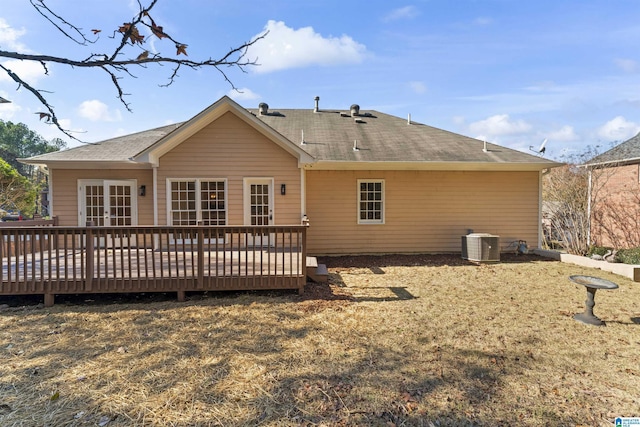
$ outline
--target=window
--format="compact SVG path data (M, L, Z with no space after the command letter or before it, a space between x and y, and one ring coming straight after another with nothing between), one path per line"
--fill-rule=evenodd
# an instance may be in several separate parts
M384 180L358 180L359 197L358 218L358 224L384 224Z
M170 202L169 217L172 225L197 225L200 220L203 225L226 225L226 184L225 180L190 179L190 180L169 180Z

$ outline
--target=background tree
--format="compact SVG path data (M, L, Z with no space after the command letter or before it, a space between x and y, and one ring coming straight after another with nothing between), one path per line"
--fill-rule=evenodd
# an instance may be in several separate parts
M32 216L36 208L36 200L38 193L38 188L27 178L22 175L6 161L0 159L0 207L6 210L17 209L21 211L24 216Z
M544 243L546 247L553 248L559 246L571 254L584 255L588 253L590 248L589 236L590 222L590 206L597 197L600 186L592 186L590 195L589 171L582 165L599 154L599 147L588 146L582 153L560 159L566 164L562 167L551 169L543 177L543 227Z
M31 165L26 165L17 161L17 159L57 151L66 147L66 143L63 140L56 138L49 141L45 139L37 133L29 129L26 125L21 123L17 124L0 120L0 158L4 159L7 163L17 170L22 175L31 178L35 178L34 174L35 168Z
M584 168L580 168L575 164L568 164L562 167L551 169L543 178L543 205L544 235L546 246L552 248L559 245L569 253L583 255L587 253L589 248L588 235L589 226L588 207L588 173Z
M256 61L246 58L247 49L257 41L266 36L266 33L227 51L216 59L211 58L195 60L189 59L187 53L188 45L175 39L153 20L151 12L158 0L151 0L147 7L137 0L139 12L116 28L104 29L107 36L113 40L113 45L109 51L98 53L92 51L94 44L101 35L103 29L93 28L89 33L84 31L82 27L69 22L48 6L46 0L30 0L31 4L40 15L74 43L86 47L88 52L83 59L75 59L50 55L32 54L0 50L0 57L40 63L47 74L49 64L60 64L75 68L86 68L95 69L107 74L117 92L117 96L127 109L131 111L129 104L125 100L126 94L121 84L121 78L127 76L134 77L133 66L169 65L171 68L165 86L171 85L182 67L194 69L209 68L215 69L235 89L233 84L226 74L226 70L230 67L239 69L244 72L246 67L256 65ZM18 88L22 87L32 93L43 106L43 111L39 112L40 119L57 126L65 135L77 140L70 132L62 127L54 109L47 99L48 92L32 87L18 74L0 63L0 69L18 84ZM159 52L152 52L148 47L148 40L152 37L163 40L173 46L175 54L170 57ZM144 36L145 29L149 36Z

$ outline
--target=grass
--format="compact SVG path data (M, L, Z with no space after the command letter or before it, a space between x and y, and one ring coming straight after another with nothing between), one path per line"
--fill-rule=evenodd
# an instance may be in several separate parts
M193 294L185 304L157 297L112 297L86 302L91 296L59 298L52 309L34 305L2 308L0 316L0 426L290 426L376 425L380 426L611 426L615 416L640 416L640 369L636 360L640 338L640 285L610 273L528 256L503 258L502 263L475 265L452 256L330 257L330 285L309 284L304 296L285 293ZM585 289L567 280L572 274L594 275L619 283L619 290L597 292L595 313L608 323L606 327L587 326L572 319L574 313L584 311ZM0 304L16 302L5 297Z

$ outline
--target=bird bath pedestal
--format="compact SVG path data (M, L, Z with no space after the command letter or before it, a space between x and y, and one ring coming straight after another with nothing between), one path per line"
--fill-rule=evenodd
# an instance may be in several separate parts
M587 290L587 299L585 302L585 312L574 315L574 319L581 322L589 325L604 326L606 323L594 315L593 310L595 303L594 299L596 291L600 289L610 290L619 288L617 284L607 280L591 276L573 275L568 278L573 282L585 286Z

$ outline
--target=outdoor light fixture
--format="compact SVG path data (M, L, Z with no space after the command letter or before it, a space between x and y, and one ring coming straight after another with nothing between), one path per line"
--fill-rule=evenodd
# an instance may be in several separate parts
M281 195L286 195L286 184L281 184Z
M146 185L141 185L139 188L139 196L140 196L144 197L146 194Z

